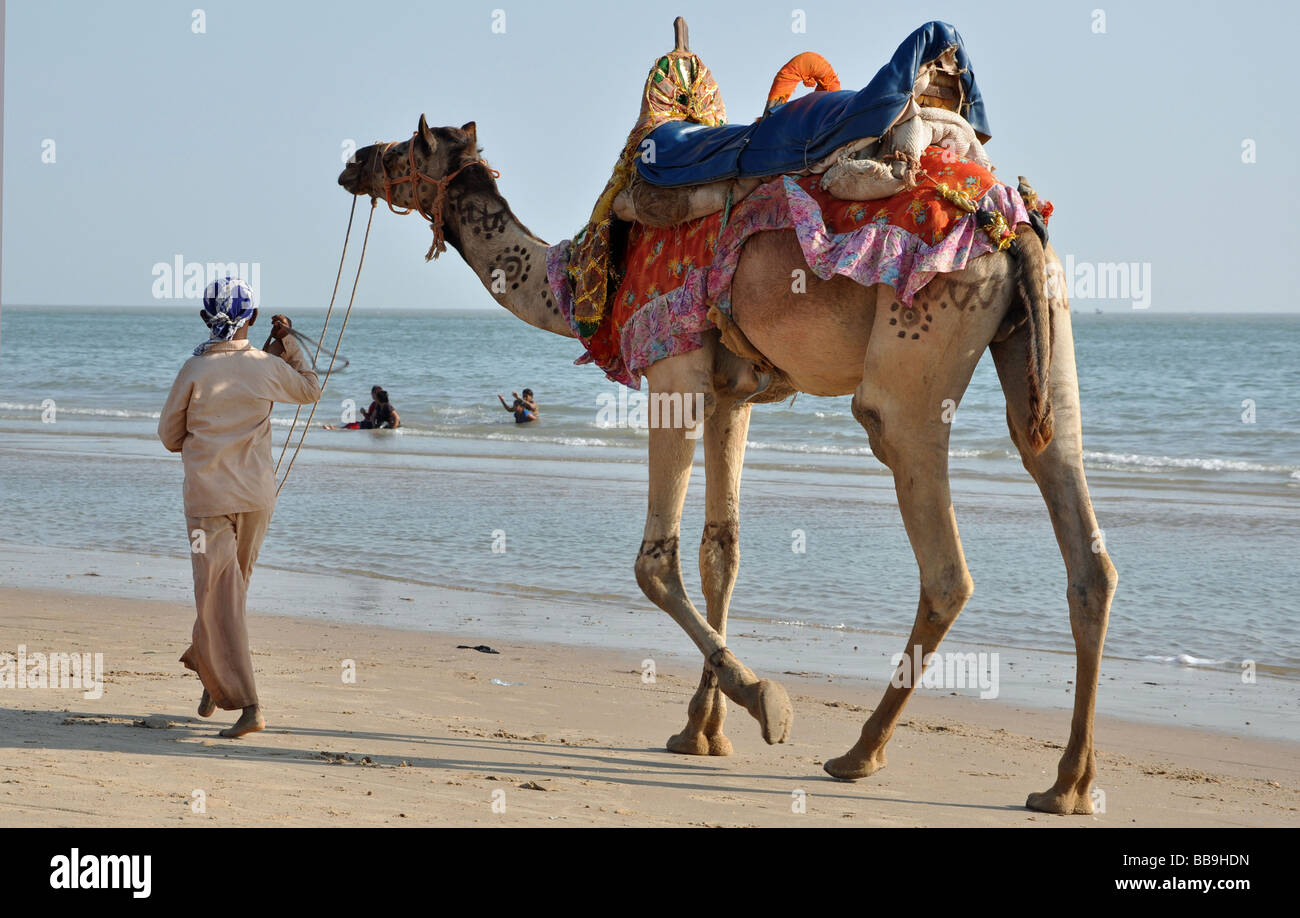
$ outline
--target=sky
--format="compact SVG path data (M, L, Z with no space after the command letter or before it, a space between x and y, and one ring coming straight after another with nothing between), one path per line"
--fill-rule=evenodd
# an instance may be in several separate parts
M1152 312L1300 311L1289 287L1297 252L1298 122L1292 115L1295 72L1288 43L1300 24L1295 3L1017 2L685 2L673 4L590 2L240 0L8 0L5 13L2 304L101 306L194 305L157 296L158 265L217 262L256 264L261 306L285 311L328 303L351 199L336 183L346 145L407 139L423 112L434 126L476 121L480 142L515 213L538 235L553 243L580 230L637 115L648 68L672 45L672 18L686 16L692 44L720 83L731 122L759 115L772 76L789 57L808 49L825 55L848 88L862 88L914 28L936 18L960 30L985 100L993 138L986 149L1006 182L1023 173L1054 206L1052 240L1067 267L1077 306ZM358 295L358 308L498 308L454 251L426 264L429 230L418 215L397 216L378 209ZM1086 290L1088 272L1101 263L1123 263L1132 289Z

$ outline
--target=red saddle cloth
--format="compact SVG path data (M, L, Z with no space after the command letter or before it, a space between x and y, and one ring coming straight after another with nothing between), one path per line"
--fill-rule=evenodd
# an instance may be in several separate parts
M923 179L916 188L874 201L847 201L836 198L821 188L821 176L807 176L796 181L819 204L828 229L837 234L851 232L868 223L886 223L909 231L931 246L942 242L957 221L968 213L943 197L935 183L946 184L948 188L963 193L972 203L977 202L998 182L989 170L973 162L957 157L936 146L931 146L921 155L921 167L933 181Z
M609 305L609 312L592 338L582 339L592 363L607 369L619 364L622 334L627 321L645 304L684 284L688 270L711 266L721 228L721 211L683 224L658 228L632 223L624 249L622 279ZM921 157L922 168L934 181L922 180L918 187L887 198L870 201L844 201L821 189L821 175L804 176L796 181L820 206L827 229L834 234L850 233L872 223L885 223L904 229L931 246L941 242L959 219L969 214L940 195L936 183L942 183L978 202L997 181L987 169L960 158L947 162L952 157L939 147L930 147Z
M622 279L611 301L608 315L592 338L583 340L592 361L602 368L612 367L620 353L623 328L632 315L645 304L682 285L688 270L711 265L721 225L722 212L718 212L683 224L659 228L636 223L631 224L624 253Z

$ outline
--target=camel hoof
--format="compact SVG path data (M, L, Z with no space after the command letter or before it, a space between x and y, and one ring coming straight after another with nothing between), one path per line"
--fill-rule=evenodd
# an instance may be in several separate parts
M871 776L883 768L886 764L883 753L876 757L862 757L849 754L828 760L824 763L823 768L828 774L840 780L851 781Z
M763 738L769 744L784 743L788 738L793 718L793 710L787 693L781 684L765 679L760 681L756 687L758 697L754 707L748 710L760 722Z
M1091 815L1094 811L1090 795L1081 795L1071 791L1064 793L1052 789L1046 792L1029 794L1025 804L1026 808L1040 812L1058 815Z
M783 743L788 738L793 717L793 710L786 691L779 683L765 679L754 682L754 674L746 667L727 649L723 648L720 659L709 664L717 675L719 688L723 694L742 705L760 724L764 740L769 744Z
M699 733L692 734L682 733L671 737L666 744L669 751L680 754L704 756L730 756L733 752L733 748L728 738L720 733L710 736Z

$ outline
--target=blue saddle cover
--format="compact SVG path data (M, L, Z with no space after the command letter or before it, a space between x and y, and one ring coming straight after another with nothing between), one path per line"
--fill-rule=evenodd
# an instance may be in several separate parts
M638 172L644 180L656 186L677 187L739 177L758 177L803 171L844 145L859 139L882 136L908 103L919 68L954 45L968 104L963 115L983 140L990 136L983 104L960 34L948 23L933 21L913 31L864 90L811 93L774 108L758 123L710 127L683 121L666 122L647 135L653 142L653 162L644 156L637 157Z

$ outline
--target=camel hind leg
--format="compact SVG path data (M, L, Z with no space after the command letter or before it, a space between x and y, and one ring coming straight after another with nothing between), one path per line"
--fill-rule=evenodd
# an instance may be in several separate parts
M1093 729L1101 656L1117 574L1106 553L1091 503L1082 461L1080 406L1069 312L1062 299L1052 301L1053 331L1050 386L1056 433L1045 449L1036 455L1027 446L1023 420L1028 416L1029 399L1025 378L1027 336L1024 328L991 348L1007 401L1008 424L1025 466L1043 493L1067 571L1069 616L1076 648L1075 700L1069 741L1059 763L1057 781L1047 792L1031 794L1025 805L1031 809L1059 814L1092 814L1091 786L1096 772Z
M690 475L695 442L680 425L655 425L653 417L649 434L649 499L643 540L635 564L637 580L644 594L683 628L705 657L708 671L716 676L719 692L741 705L760 723L763 737L768 743L785 742L794 715L787 694L777 682L759 679L725 645L725 637L700 615L686 594L681 574L679 549L681 512ZM712 347L708 347L686 354L665 359L649 367L645 375L650 385L652 416L665 397L679 395L682 404L702 392L712 399Z
M920 572L920 594L916 616L897 673L914 674L913 655L919 655L921 664L935 651L974 591L964 557L950 495L948 457L951 411L961 399L983 351L999 325L1011 294L1005 276L992 276L1000 262L985 260L977 267L933 281L916 299L912 314L893 301L893 291L885 287L877 303L863 377L852 401L853 416L867 429L873 454L892 470L899 507ZM824 771L846 781L869 776L885 766L885 748L915 687L911 678L892 679L853 747L845 755L825 761Z
M706 468L706 522L700 545L699 560L702 586L706 601L708 623L725 642L727 612L739 565L739 488L751 410L750 404L728 401L719 405L706 422L704 432ZM720 690L716 674L706 664L698 687L688 707L688 722L683 730L669 739L667 749L684 754L727 756L731 754L733 746L721 730L727 712L725 697Z

